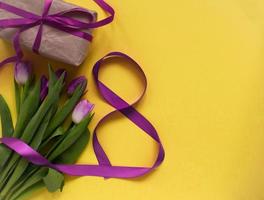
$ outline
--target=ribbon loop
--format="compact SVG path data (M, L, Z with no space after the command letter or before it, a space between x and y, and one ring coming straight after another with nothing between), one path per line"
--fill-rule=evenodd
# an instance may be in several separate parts
M111 166L111 163L99 142L97 135L97 130L100 125L115 112L120 112L151 137L159 144L159 155L154 165L155 167L160 165L163 160L165 155L164 150L157 132L151 123L132 106L137 103L142 99L146 91L147 85L147 80L146 76L144 72L138 63L126 54L119 52L111 52L101 59L96 63L93 69L93 73L95 80L97 86L102 96L109 104L113 106L116 110L111 113L107 115L99 122L94 131L93 144L98 161L101 165ZM143 78L144 86L143 92L137 100L133 104L129 104L99 80L99 72L100 68L104 61L105 61L114 57L124 58L130 62L132 62L141 74Z
M43 13L42 14L42 18L45 18L47 16L53 1L54 0L45 0L44 5Z

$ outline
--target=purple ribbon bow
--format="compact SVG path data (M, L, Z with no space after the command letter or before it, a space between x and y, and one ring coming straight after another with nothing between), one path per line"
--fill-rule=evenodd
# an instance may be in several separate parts
M115 13L114 9L112 7L102 0L94 0L101 8L110 14L110 16L102 20L93 23L93 15L88 11L84 9L80 8L75 8L65 11L60 12L55 14L49 14L49 11L52 4L53 0L45 0L44 5L43 12L41 16L35 14L21 9L13 6L6 3L0 2L0 8L15 14L23 18L6 19L0 20L0 28L19 28L13 39L13 45L17 55L8 58L1 62L0 63L0 67L8 63L12 62L16 62L22 59L23 55L20 44L19 40L21 33L35 26L39 26L39 28L32 48L35 53L38 53L41 43L43 29L43 25L47 25L81 38L86 39L84 40L92 41L92 35L83 31L83 30L87 29L100 27L110 23L113 21ZM80 21L68 16L73 13L83 15L89 19L88 23Z
M142 99L145 93L147 85L147 80L143 71L135 61L127 55L119 52L113 52L108 54L96 63L93 69L93 73L97 87L98 87L99 91L105 100L117 110L110 113L100 120L94 131L93 140L93 146L99 165L69 165L55 164L51 163L45 158L21 140L14 138L4 138L0 139L1 142L30 162L36 165L45 166L55 169L65 174L73 176L99 176L107 178L132 178L144 175L152 171L156 168L163 162L165 155L164 149L157 132L151 123L133 107L136 104ZM152 167L138 167L116 166L112 166L97 137L97 129L115 112L120 112L158 143L159 148L159 152L156 160ZM134 65L142 75L144 83L144 89L138 100L131 104L131 105L116 94L98 79L100 68L103 62L108 59L114 58L115 57L124 58L133 63Z

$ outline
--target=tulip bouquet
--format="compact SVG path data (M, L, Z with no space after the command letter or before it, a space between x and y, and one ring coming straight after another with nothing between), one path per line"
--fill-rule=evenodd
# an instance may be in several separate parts
M71 82L66 90L64 90L65 81L67 74L65 70L59 70L55 72L49 66L49 79L43 75L39 80L33 75L30 64L26 62L20 62L15 65L15 77L14 82L17 116L16 124L13 127L13 122L8 105L4 98L0 94L0 112L3 137L13 137L21 139L48 159L54 163L69 164L74 164L88 143L90 134L87 128L93 117L93 111L94 105L86 100L81 100L87 85L87 81L85 77L79 77ZM40 187L45 187L51 192L62 190L64 183L64 174L47 167L41 167L33 165L0 143L0 200L18 200L26 193L30 192ZM68 96L66 101L62 99L62 96Z

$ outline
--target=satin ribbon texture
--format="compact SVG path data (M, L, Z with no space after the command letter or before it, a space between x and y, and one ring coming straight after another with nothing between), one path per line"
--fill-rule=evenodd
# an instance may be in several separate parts
M21 140L14 138L4 138L0 139L1 142L8 147L30 162L36 165L49 167L57 170L65 174L73 176L98 176L106 178L133 178L145 175L145 174L149 173L158 167L163 161L165 156L165 152L158 134L153 125L141 114L133 106L138 103L143 97L146 91L147 85L147 79L141 67L132 58L125 54L120 52L113 52L108 54L96 63L93 69L93 73L96 85L97 85L99 92L106 102L116 109L101 119L94 130L93 139L93 143L94 151L98 161L99 165L66 165L50 163L49 161ZM158 145L159 151L157 158L152 167L139 167L117 166L113 166L99 142L97 135L97 131L100 126L106 122L106 119L110 118L116 111L121 113L152 138ZM129 62L133 63L138 70L138 72L142 75L144 83L144 89L138 100L131 104L128 103L109 88L101 81L99 79L99 73L102 65L105 61L114 58L118 58L125 59Z
M53 0L45 0L44 3L43 12L41 16L35 14L21 9L13 6L6 3L0 2L0 8L15 14L23 18L6 19L0 20L0 28L19 28L13 39L13 44L16 54L15 56L7 58L0 63L0 67L8 63L20 61L23 57L23 54L19 40L21 33L35 26L39 26L39 28L32 48L35 53L38 53L41 44L43 28L43 25L47 25L81 38L88 41L92 41L92 35L83 31L83 30L93 28L97 28L103 26L112 22L114 18L115 12L112 7L102 0L94 0L102 9L110 14L110 16L100 21L94 22L85 23L68 16L72 13L79 14L88 18L89 19L93 18L92 14L88 11L84 9L80 8L76 8L54 14L49 14L49 10L52 5Z

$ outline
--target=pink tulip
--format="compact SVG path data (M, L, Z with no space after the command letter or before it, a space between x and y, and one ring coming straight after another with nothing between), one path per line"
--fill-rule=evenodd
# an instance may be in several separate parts
M16 82L20 85L24 85L29 79L30 78L32 69L31 68L31 64L29 62L19 61L21 62L17 62L15 66L15 78Z
M75 124L79 124L83 119L91 113L94 108L94 104L93 104L86 100L81 100L76 106L72 114L72 120Z

